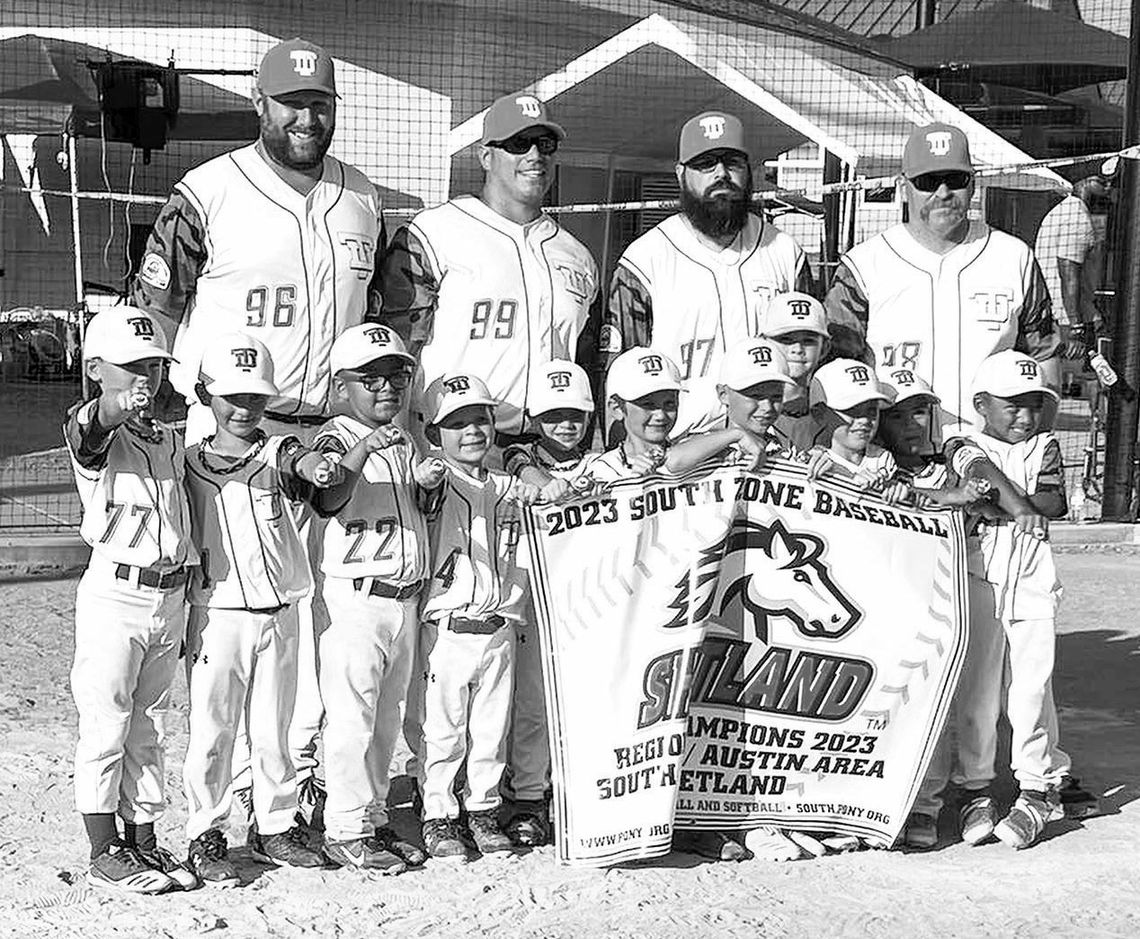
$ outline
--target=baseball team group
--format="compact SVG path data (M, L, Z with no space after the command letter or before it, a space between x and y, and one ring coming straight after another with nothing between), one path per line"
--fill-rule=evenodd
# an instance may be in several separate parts
M266 53L254 88L259 140L189 170L158 215L128 305L98 313L85 328L83 366L98 395L70 410L63 430L84 509L81 533L93 551L77 591L72 688L79 716L74 795L91 845L90 884L142 893L240 882L223 830L235 803L247 813L251 853L270 864L400 872L428 861L531 848L549 840L550 765L540 651L520 530L527 506L571 498L626 478L671 476L720 462L760 473L773 455L801 460L811 476L841 475L884 501L963 509L969 522L969 646L952 722L901 836L914 849L936 846L944 790L956 787L962 839L1030 847L1051 819L1093 809L1060 747L1051 681L1058 586L1047 525L1067 512L1060 446L1047 429L1056 403L1062 343L1041 269L1026 244L967 216L975 177L966 135L944 123L915 129L901 157L907 218L845 254L821 303L803 249L752 208L752 164L741 120L718 110L694 115L680 130L676 166L681 210L635 240L616 263L598 330L589 327L600 275L589 250L542 209L566 131L534 95L507 95L489 106L478 151L483 190L422 211L388 238L376 189L360 171L328 155L338 105L333 60L320 46L294 38ZM163 719L176 669L187 668L190 737L184 759L188 852L177 856L158 845L154 826L165 808ZM720 860L814 854L812 838L769 829L677 833L674 847ZM388 812L390 765L405 740L421 837L398 833ZM991 793L1002 707L1011 725L1016 801L999 807ZM184 433L156 417L154 400L169 365L169 379L189 404Z

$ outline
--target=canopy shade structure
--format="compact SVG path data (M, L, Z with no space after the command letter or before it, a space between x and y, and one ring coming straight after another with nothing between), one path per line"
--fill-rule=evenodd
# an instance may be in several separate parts
M74 135L98 138L102 132L97 89L93 75L86 63L123 59L95 45L27 34L0 41L0 75L0 134L37 134L62 132L69 122ZM232 141L252 140L257 137L258 122L249 99L186 75L180 75L180 110L168 137L173 140Z
M1053 95L1077 87L1127 77L1128 38L1083 23L1076 18L1011 0L1003 0L971 12L955 15L945 21L883 43L882 50L913 67L920 78L967 73L971 79L1030 89Z

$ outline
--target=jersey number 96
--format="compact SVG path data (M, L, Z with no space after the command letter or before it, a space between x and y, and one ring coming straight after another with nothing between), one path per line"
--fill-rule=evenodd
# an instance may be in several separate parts
M287 327L293 325L296 309L297 287L291 283L274 287L257 286L250 289L246 298L247 326L260 327L267 325L267 315L271 325L277 327Z
M499 302L497 308L492 300L485 299L474 302L470 339L475 340L488 338L501 339L509 339L513 337L518 304L516 300L508 299Z

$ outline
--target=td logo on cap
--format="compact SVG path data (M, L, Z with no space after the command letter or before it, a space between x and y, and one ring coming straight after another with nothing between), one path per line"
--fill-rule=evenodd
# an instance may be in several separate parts
M639 357L638 361L646 375L658 375L663 369L663 363L660 355L652 354Z
M251 371L257 368L258 362L258 349L251 347L232 348L231 351L236 367L245 371Z
M859 364L854 366L850 366L845 369L846 373L851 376L852 382L859 384L867 384L870 380L870 370L865 366Z
M148 317L138 316L128 318L127 322L133 329L135 336L144 339L154 339L156 334L153 321Z
M703 131L706 138L710 140L716 140L724 136L726 120L723 115L707 115L699 119L699 123Z

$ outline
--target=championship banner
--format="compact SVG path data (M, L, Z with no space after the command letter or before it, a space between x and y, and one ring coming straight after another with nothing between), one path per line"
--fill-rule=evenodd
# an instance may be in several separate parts
M601 495L533 509L527 521L534 597L542 644L554 779L557 852L563 863L601 866L668 853L674 826L698 829L746 829L769 823L785 829L850 833L885 847L895 842L945 721L966 648L965 537L960 513L893 507L839 480L809 481L802 465L778 460L761 475L726 467L676 478L654 477L615 484Z

